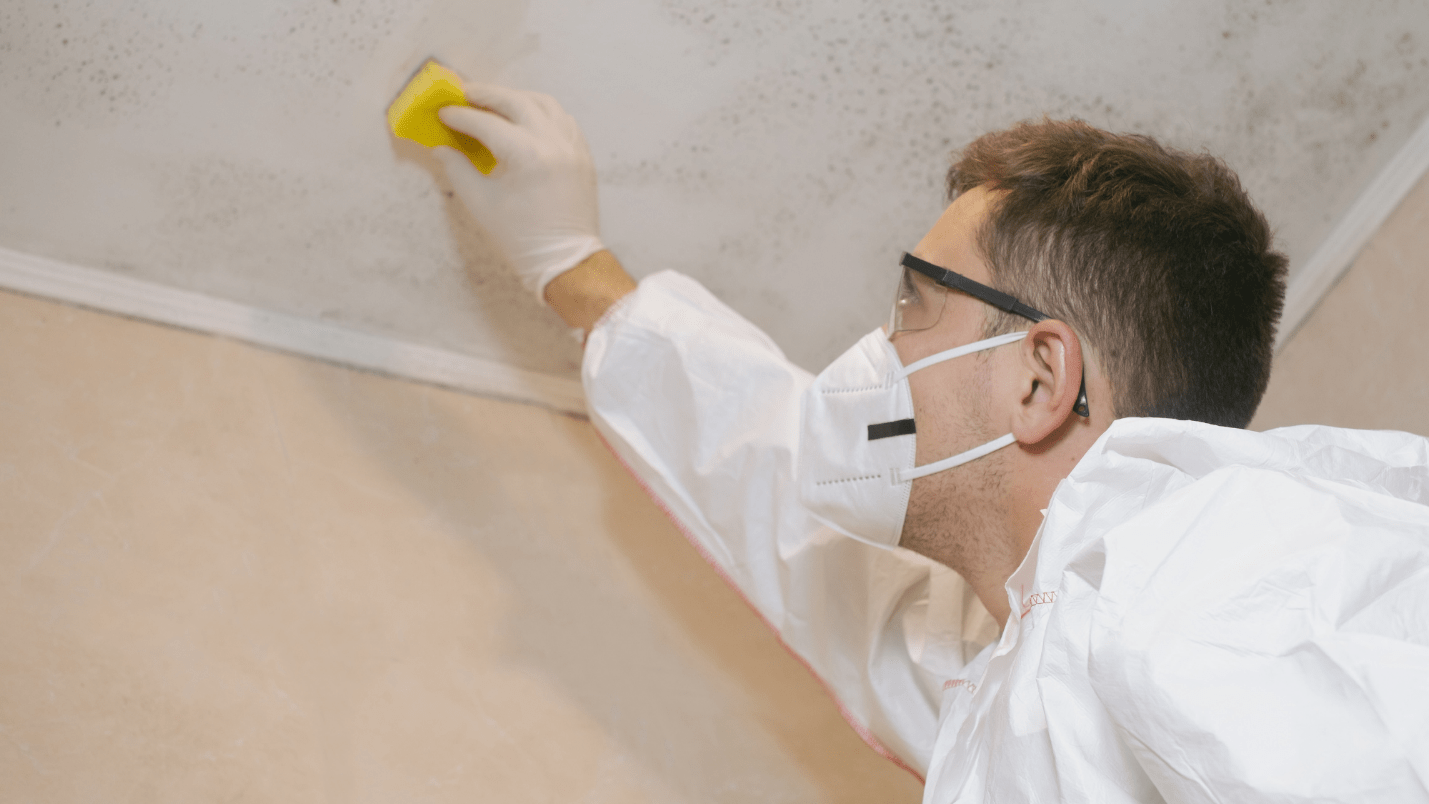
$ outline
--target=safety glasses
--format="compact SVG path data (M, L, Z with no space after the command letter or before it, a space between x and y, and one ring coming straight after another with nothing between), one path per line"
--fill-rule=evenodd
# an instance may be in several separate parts
M1020 316L1036 323L1050 317L1021 302L1012 296L906 253L900 261L902 269L888 327L890 337L895 333L925 330L935 326L941 317L949 288L956 289L1005 312ZM1079 395L1073 410L1083 417L1089 416L1083 370Z

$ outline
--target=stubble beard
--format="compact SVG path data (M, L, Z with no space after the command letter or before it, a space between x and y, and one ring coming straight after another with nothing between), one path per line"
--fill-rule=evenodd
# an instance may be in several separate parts
M959 466L914 480L900 542L902 546L946 565L974 584L994 574L1004 579L1015 566L1014 553L1006 536L1006 494L1008 457L1003 449ZM993 433L986 417L971 413L985 410L987 399L977 383L959 395L963 413L956 424L964 450L999 438L1003 433Z

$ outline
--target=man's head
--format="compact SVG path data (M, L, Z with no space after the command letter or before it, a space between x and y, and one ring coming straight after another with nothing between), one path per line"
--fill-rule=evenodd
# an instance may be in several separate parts
M1010 611L1002 584L1026 554L1053 491L1117 416L1155 415L1242 426L1250 419L1267 383L1274 330L1283 294L1285 258L1269 250L1269 229L1227 168L1209 157L1170 152L1146 138L1110 135L1080 123L1047 122L987 135L970 145L949 174L950 205L912 252L923 260L1013 296L1049 318L1037 321L1000 312L990 304L958 290L946 290L937 322L923 329L892 332L891 341L903 365L1004 332L1027 331L1023 340L934 365L908 375L917 427L915 466L926 465L1011 433L1016 443L963 465L914 479L899 544L957 569L999 621ZM1090 413L1086 418L1072 412L1084 377Z
M993 191L989 212L977 239L994 286L1071 325L1083 337L1110 379L1117 416L1162 416L1244 428L1249 423L1268 383L1275 328L1282 308L1286 258L1271 249L1270 227L1242 190L1235 174L1214 157L1172 151L1143 136L1110 134L1077 121L1026 123L981 137L968 146L947 175L949 199L978 186ZM988 334L1012 331L1026 322L991 310Z

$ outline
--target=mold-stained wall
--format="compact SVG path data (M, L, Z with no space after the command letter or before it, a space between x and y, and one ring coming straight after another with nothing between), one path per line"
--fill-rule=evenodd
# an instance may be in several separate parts
M637 276L672 267L696 277L773 335L795 361L814 370L881 321L898 252L914 243L941 210L941 179L949 151L983 131L1042 114L1079 117L1112 129L1144 132L1226 157L1270 215L1295 266L1302 265L1337 218L1429 112L1429 6L1414 2L1055 3L706 0L528 0L262 0L214 5L164 0L109 2L14 0L0 12L0 246L565 376L574 376L580 355L564 330L497 264L420 149L387 136L381 111L412 70L431 53L466 75L551 92L583 123L601 173L605 239Z

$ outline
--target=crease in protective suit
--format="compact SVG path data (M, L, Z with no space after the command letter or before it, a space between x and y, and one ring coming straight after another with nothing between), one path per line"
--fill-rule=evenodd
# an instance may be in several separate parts
M590 332L582 372L592 421L610 445L695 543L831 689L854 728L877 750L926 778L925 801L1207 802L1216 801L1429 801L1429 441L1412 435L1306 426L1256 433L1168 419L1126 419L1115 422L1056 490L1029 554L1006 584L1013 614L1002 632L956 573L910 552L867 546L822 526L800 507L795 471L801 395L813 377L790 363L768 337L686 277L667 271L647 278Z

